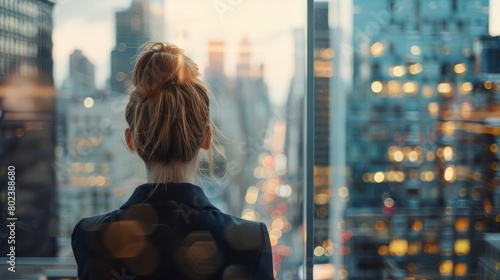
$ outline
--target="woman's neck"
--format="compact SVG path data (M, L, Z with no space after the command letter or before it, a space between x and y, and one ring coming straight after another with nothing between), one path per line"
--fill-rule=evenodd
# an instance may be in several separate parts
M179 183L182 182L194 184L196 176L197 166L197 161L193 161L186 164L176 163L172 163L165 166L157 165L148 168L146 164L147 180L149 182L157 183L168 182L175 182Z

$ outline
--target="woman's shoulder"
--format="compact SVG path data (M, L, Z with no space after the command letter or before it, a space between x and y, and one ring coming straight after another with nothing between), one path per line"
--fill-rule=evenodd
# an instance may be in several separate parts
M83 218L76 224L72 232L71 237L72 243L75 245L79 245L84 246L93 240L97 240L102 238L105 232L110 225L122 220L122 211L118 210L115 210L110 212L103 214L95 216Z
M246 220L235 216L218 211L210 211L213 217L212 219L206 219L204 223L209 224L211 228L222 233L224 238L233 248L241 250L248 250L259 249L268 235L266 225L262 222Z

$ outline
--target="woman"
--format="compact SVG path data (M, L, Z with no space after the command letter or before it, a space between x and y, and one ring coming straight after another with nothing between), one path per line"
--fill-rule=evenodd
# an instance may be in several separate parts
M76 225L72 235L72 246L78 267L78 279L130 279L256 279L261 280L274 279L269 236L265 224L240 219L223 213L210 203L200 187L194 185L197 170L199 149L210 150L212 139L212 125L209 115L209 99L207 87L200 79L197 65L178 48L174 45L150 41L141 48L134 70L129 102L126 108L125 116L129 127L125 131L126 143L130 150L136 152L145 163L148 183L138 186L126 203L117 210L103 215L83 219Z

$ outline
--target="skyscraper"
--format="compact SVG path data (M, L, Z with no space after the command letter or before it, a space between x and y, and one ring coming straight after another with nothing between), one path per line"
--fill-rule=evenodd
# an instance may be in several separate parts
M69 63L69 76L72 81L79 86L90 89L91 90L95 90L95 75L94 66L83 53L81 50L74 50L70 56Z
M126 90L126 83L130 81L133 68L133 62L139 46L145 42L155 40L160 40L164 39L163 0L133 0L129 8L121 11L116 12L116 39L115 46L111 56L111 71L110 84L112 93L124 94Z
M490 216L495 214L490 187L484 183L490 180L493 157L489 151L495 140L485 128L485 112L492 112L486 100L494 101L495 83L481 65L482 57L488 54L485 49L498 49L498 39L488 35L488 1L371 1L359 0L354 2L353 67L352 90L347 99L347 172L346 189L340 194L348 207L343 215L346 231L342 236L344 266L351 279L379 279L384 276L391 278L420 276L464 279L475 276L480 239L483 233L495 229Z
M218 41L213 41L208 44L208 51L209 65L205 71L204 76L214 93L218 106L211 106L213 122L221 129L224 138L222 144L228 160L227 165L228 187L224 194L228 203L228 211L235 215L240 215L243 207L240 202L244 200L244 189L256 182L253 173L259 153L263 151L263 143L265 134L271 115L271 109L268 95L267 86L264 80L264 69L263 64L254 63L252 56L254 51L248 38L243 38L239 46L239 56L236 67L236 78L227 77L224 70L225 43Z
M346 26L338 22L335 30L328 30L328 3L315 3L315 108L315 223L314 246L315 264L333 263L338 279L401 279L407 277L434 277L444 279L469 279L478 275L478 257L485 248L482 241L485 232L498 232L500 225L500 201L498 161L499 129L498 112L499 70L495 63L499 50L499 39L488 35L488 1L366 1L358 0L352 4L353 21ZM346 140L345 182L337 188L331 187L334 183L332 158L339 157L333 149L334 138L344 136ZM329 131L336 108L328 109L328 104L340 103L340 95L347 95L345 123L346 131ZM345 92L331 92L329 84L337 82L339 74L346 83ZM352 65L332 65L332 61L347 60L338 58L352 55ZM340 48L332 52L328 37L333 35ZM352 35L352 42L340 41L339 36L348 32ZM350 4L339 1L334 9ZM298 129L289 125L290 135ZM482 268L491 267L486 260ZM332 73L333 68L343 72ZM341 219L332 220L334 215ZM289 172L300 170L290 168ZM339 207L339 201L346 205Z
M15 182L17 187L15 216L18 220L16 228L16 257L44 257L56 255L57 217L56 185L55 174L52 165L54 161L55 135L54 115L55 111L55 91L53 87L52 64L52 15L54 2L45 0L16 1L2 0L0 6L0 110L4 116L0 126L0 185L0 203L3 219L7 218L7 171L9 166L15 167ZM0 241L0 253L6 255L7 242ZM2 228L0 232L4 233L6 229Z

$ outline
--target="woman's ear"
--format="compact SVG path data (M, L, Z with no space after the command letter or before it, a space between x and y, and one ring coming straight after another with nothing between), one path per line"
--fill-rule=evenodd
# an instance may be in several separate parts
M212 134L211 127L212 126L208 125L206 131L205 136L200 146L201 149L208 150L210 149L212 138Z
M131 152L136 150L133 141L132 133L129 128L126 128L125 132L125 136L126 142L127 145Z

